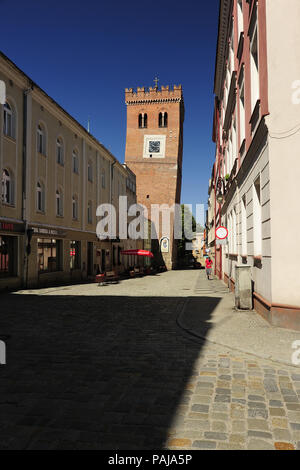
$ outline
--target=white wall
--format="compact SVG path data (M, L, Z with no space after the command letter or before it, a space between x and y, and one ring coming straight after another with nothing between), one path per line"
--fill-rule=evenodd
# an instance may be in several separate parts
M269 106L270 114L267 118L267 124L269 128L270 170L270 181L272 232L271 249L273 253L272 280L273 302L277 303L300 306L300 245L299 241L300 221L299 199L300 153L300 104L293 103L293 94L297 91L291 87L300 79L300 0L267 0L267 26Z

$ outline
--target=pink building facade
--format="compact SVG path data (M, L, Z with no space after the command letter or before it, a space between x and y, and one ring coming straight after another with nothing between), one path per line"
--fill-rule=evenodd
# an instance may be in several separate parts
M214 89L215 97L213 131L213 141L217 144L211 185L214 192L214 220L210 225L215 228L221 224L229 229L228 245L221 246L214 245L216 274L234 290L235 284L235 265L246 264L251 266L253 289L253 304L255 309L271 323L277 326L300 329L300 278L299 274L300 252L298 245L290 252L289 245L300 228L297 192L297 174L300 170L300 161L297 155L300 144L300 109L297 92L297 78L300 79L300 6L298 0L290 0L289 5L279 0L220 0L219 28L216 57Z

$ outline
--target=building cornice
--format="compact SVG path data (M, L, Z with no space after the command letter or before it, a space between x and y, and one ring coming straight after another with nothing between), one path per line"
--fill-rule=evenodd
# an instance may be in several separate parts
M218 35L215 66L214 93L220 100L222 96L222 88L225 66L227 58L228 43L229 37L229 27L231 20L231 14L233 6L233 0L220 0L219 18Z
M167 99L152 99L146 100L148 99L135 100L125 101L125 104L128 105L132 105L151 104L161 103L176 102L181 102L182 100L182 98L169 98Z
M2 71L20 87L25 91L30 88L34 99L42 105L59 120L65 123L81 138L85 139L91 145L95 146L97 151L102 150L101 156L108 159L112 162L116 162L119 168L124 171L122 165L119 161L98 139L88 132L82 124L81 124L60 105L52 98L38 85L3 53L0 50L0 58Z

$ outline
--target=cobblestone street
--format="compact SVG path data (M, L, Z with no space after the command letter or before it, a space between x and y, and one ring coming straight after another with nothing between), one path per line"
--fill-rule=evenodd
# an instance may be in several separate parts
M155 276L126 280L117 285L98 287L96 283L1 295L0 338L7 344L7 364L0 367L0 449L196 449L300 449L300 367L293 367L213 343L206 340L214 326L214 316L223 298L232 300L225 286L218 281L207 281L203 271L186 270L165 273ZM202 339L182 329L178 320L184 310L200 317L203 325ZM232 331L233 335L238 336L240 331Z

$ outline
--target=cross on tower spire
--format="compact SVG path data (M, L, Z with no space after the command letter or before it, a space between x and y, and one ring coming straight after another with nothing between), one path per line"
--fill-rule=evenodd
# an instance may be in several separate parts
M154 80L155 84L155 88L158 88L158 82L159 80L156 76Z

